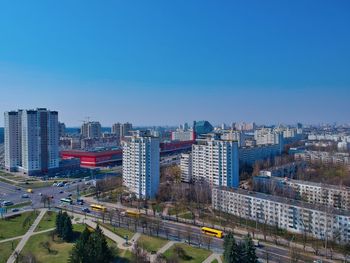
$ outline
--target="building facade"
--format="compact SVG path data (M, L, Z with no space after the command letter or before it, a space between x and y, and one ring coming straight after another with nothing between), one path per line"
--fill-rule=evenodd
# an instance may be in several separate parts
M239 187L239 173L238 150L238 145L237 141L221 140L218 135L211 135L204 139L197 139L196 143L192 147L192 179L194 182L203 180L209 183L210 186L216 186Z
M278 144L273 144L254 146L250 146L240 147L239 150L239 160L240 164L254 165L255 161L260 161L268 159L272 159L277 156L281 155L283 150L283 145L281 142Z
M84 122L81 128L81 134L82 138L90 138L88 139L95 138L100 138L102 135L102 131L101 124L98 122L94 121L92 122Z
M320 163L328 165L332 164L333 165L343 165L350 166L350 155L347 153L335 153L319 151L302 151L304 152L295 153L294 156L295 160L299 161L302 160L311 163Z
M222 187L212 189L212 205L214 209L242 218L277 227L293 233L304 234L319 239L323 239L332 240L338 243L344 244L350 242L350 212L312 204L297 201L290 199L253 192L248 191L241 189L231 189Z
M171 140L176 141L188 141L195 140L195 135L194 131L190 130L179 130L171 132Z
M181 156L180 161L181 177L181 181L183 182L190 183L192 180L192 154L190 153L182 153Z
M39 108L36 110L24 110L5 112L5 168L10 171L19 171L31 175L49 171L59 167L59 148L58 113L55 111L49 111L43 108Z
M143 132L135 132L134 135L126 137L122 143L123 147L123 184L133 193L139 198L154 198L158 191L159 186L160 168L160 150L159 139Z
M291 189L295 192L297 197L302 200L309 203L315 204L319 204L329 206L336 208L350 211L350 188L336 185L325 184L306 181L300 180L294 180L283 178L274 177L258 176L253 177L254 181L258 181L263 184L268 186L273 185L278 188Z

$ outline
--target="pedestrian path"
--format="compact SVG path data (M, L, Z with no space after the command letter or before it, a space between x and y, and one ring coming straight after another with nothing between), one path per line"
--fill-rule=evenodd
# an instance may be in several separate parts
M125 240L118 235L107 229L101 226L99 226L101 229L104 235L116 243L117 243L118 248L123 249L131 249L131 246L125 246ZM93 228L95 228L97 227L97 223L92 221L93 220L88 219L86 221L85 219L85 224Z
M154 254L150 255L150 263L155 262L157 255L158 254L162 254L166 252L164 251L166 251L176 243L178 242L176 241L170 241L168 242L162 247L157 251L157 254Z
M14 263L16 260L17 255L20 253L25 245L29 238L33 235L34 231L41 220L47 211L48 209L47 210L46 208L41 210L39 215L35 220L33 224L31 225L29 229L25 235L23 235L21 240L18 244L16 248L7 261L7 263Z
M207 259L202 262L205 263L210 263L215 260L216 260L220 263L222 263L221 256L218 254L214 253L210 255Z
M142 233L136 232L132 238L131 237L131 242L136 243L134 242L138 242L136 241L140 238L141 234Z

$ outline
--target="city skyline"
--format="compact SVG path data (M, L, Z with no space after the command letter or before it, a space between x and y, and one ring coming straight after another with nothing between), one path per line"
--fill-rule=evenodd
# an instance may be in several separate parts
M243 1L219 3L202 2L164 3L159 1L135 4L110 2L103 5L83 2L49 3L43 1L39 6L25 3L15 7L9 3L1 4L0 17L0 111L44 107L60 111L60 120L71 126L79 126L86 115L108 126L115 122L130 122L139 125L176 125L183 122L205 119L215 124L224 122L241 121L261 123L350 123L347 116L350 79L348 72L350 65L349 3L344 1L333 3L322 1L283 3L272 1L263 4L257 0L248 6ZM4 119L0 114L0 126L3 127Z

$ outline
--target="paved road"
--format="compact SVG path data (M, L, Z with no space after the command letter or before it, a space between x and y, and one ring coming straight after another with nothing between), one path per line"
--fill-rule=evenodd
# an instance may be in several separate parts
M182 239L181 241L185 241L188 230L190 228L192 233L191 242L192 244L199 246L199 240L202 239L203 235L198 227L182 224L172 221L162 220L162 227L159 234L164 237L166 237L168 233L169 238L175 241L179 241L179 233ZM38 189L34 189L34 193L30 194L30 198L33 202L33 207L42 207L41 198L38 193L40 193L54 196L51 206L60 206L60 198L66 197L70 193L75 191L77 184L73 184L66 188L51 187L45 187ZM288 248L272 245L268 243L263 243L263 247L257 249L257 253L260 258L266 258L267 252L270 260L278 262L284 262L288 260L290 252ZM5 200L13 201L16 203L25 201L20 197L24 191L19 191L12 185L0 182L0 187L5 188L8 193ZM91 198L86 198L86 203L84 206L74 205L67 205L67 210L81 213L82 207L88 207L92 202L95 203L97 202ZM211 249L216 253L223 253L223 240L215 238L212 239ZM113 204L113 207L107 205L108 208L113 209L124 209L126 208L119 204ZM141 232L143 231L142 227L138 225L137 230ZM100 216L100 213L92 212L93 216ZM305 260L314 260L310 257L304 257ZM127 227L126 222L122 223L122 227ZM64 193L60 195L59 191L64 191ZM117 218L113 218L114 222L116 222ZM133 224L130 224L130 228L133 228ZM238 235L237 240L241 239ZM3 190L0 188L0 194ZM83 181L80 185L84 184Z
M42 209L40 212L39 216L37 217L32 225L27 232L22 238L20 242L18 244L15 250L11 255L7 261L7 263L13 263L16 261L16 257L17 253L20 253L28 240L32 235L34 231L44 215L46 213L47 209Z

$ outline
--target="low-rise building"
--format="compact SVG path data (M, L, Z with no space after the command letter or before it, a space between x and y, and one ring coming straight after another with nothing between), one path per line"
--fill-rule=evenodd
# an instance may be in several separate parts
M325 206L312 204L281 197L275 196L239 189L235 189L224 187L217 187L212 189L212 205L213 209L221 211L242 218L255 221L258 223L271 225L290 232L300 234L305 234L314 238L332 240L338 243L344 244L350 242L350 211L346 211L332 208Z
M335 165L343 165L350 166L350 158L349 153L337 153L318 151L303 151L305 152L295 153L294 156L295 160L299 161L300 160L306 161L310 163L320 163L328 165L332 164Z

